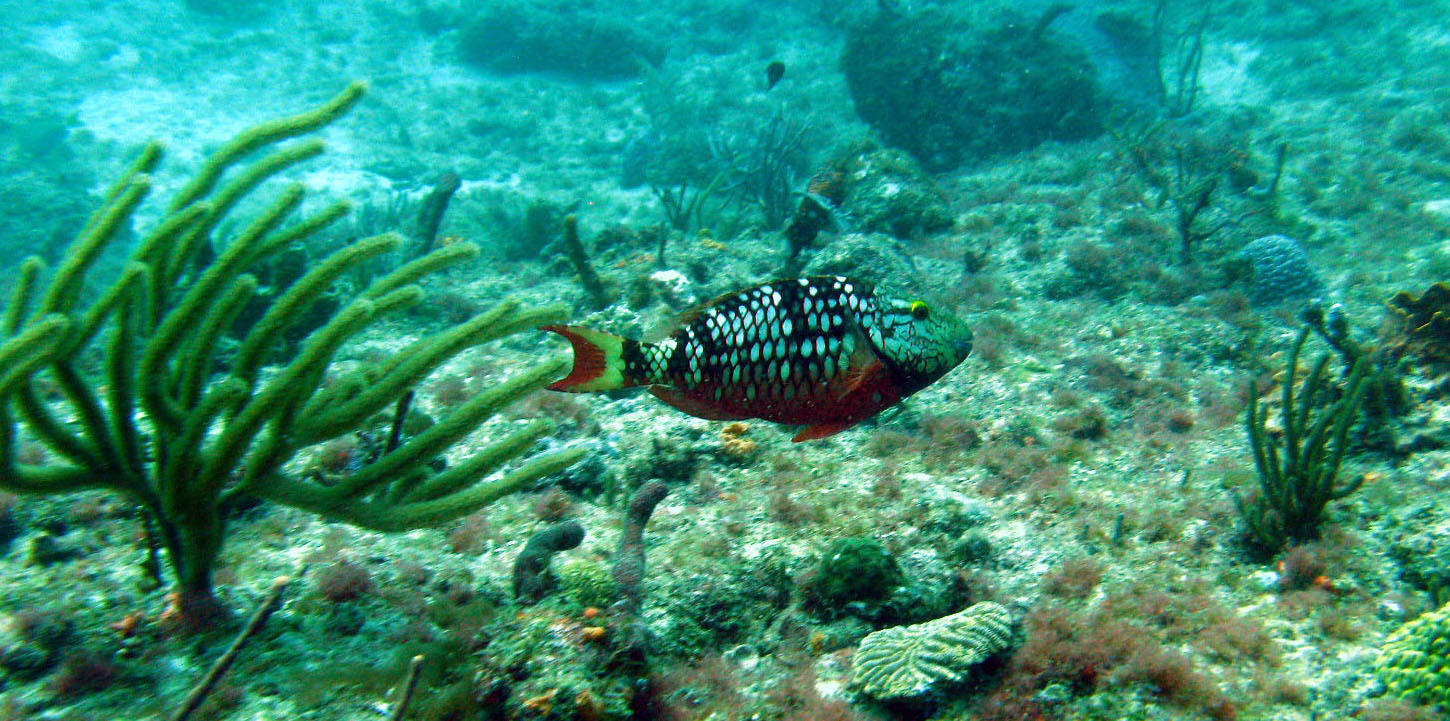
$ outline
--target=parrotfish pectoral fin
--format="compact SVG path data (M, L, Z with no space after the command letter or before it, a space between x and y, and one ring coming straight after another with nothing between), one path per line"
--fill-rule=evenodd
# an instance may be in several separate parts
M853 421L815 424L803 428L792 440L797 443L805 441L825 438L836 434L855 426L860 420L851 420Z
M858 394L863 388L874 387L884 382L889 382L890 371L872 349L871 345L863 332L853 324L849 337L852 342L853 350L842 365L842 376L837 384L833 384L836 400L841 400Z
M689 415L708 420L743 420L753 416L739 414L720 408L705 401L690 397L680 390L670 386L655 385L648 388L651 393L665 403Z
M838 400L857 399L865 393L869 393L891 385L890 370L877 358L870 356L858 359L853 356L851 365L847 370L835 394Z
M556 333L570 340L574 354L573 370L567 377L548 386L549 390L572 392L586 392L612 390L635 385L625 377L623 351L627 339L610 333L575 326L549 325L539 329Z

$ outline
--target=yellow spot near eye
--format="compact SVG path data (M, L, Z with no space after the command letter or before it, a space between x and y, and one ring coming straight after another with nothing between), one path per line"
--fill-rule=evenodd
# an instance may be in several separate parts
M927 318L929 314L929 310L927 304L922 301L918 300L912 302L910 306L910 311L913 317L918 320L923 320Z

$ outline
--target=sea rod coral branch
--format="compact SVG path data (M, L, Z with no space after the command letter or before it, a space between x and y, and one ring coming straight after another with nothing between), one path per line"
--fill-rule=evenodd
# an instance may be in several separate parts
M109 489L140 506L176 576L176 609L190 626L204 626L223 611L212 593L212 572L225 540L227 509L245 498L264 498L377 530L395 531L439 524L467 514L577 461L583 451L567 449L536 455L493 481L478 481L528 452L553 426L537 420L481 448L473 456L435 473L428 463L510 403L559 375L565 360L550 359L517 373L445 415L435 425L330 485L291 476L283 466L305 448L351 433L388 408L442 363L475 345L563 317L560 307L527 308L512 299L471 320L418 340L388 358L365 363L323 387L338 348L377 321L423 301L420 280L478 256L478 247L463 243L436 249L376 279L303 339L291 357L278 357L279 339L347 273L360 264L399 248L403 238L392 233L359 241L329 255L268 303L227 360L216 353L243 307L259 297L258 264L343 217L348 206L337 203L295 220L305 194L300 184L287 187L250 220L234 211L279 173L320 155L322 142L301 137L343 116L366 92L359 82L312 111L260 125L242 133L211 157L138 244L117 279L90 301L80 292L99 256L127 230L152 187L150 176L161 160L161 146L151 143L114 187L46 282L40 259L25 262L0 328L0 489L49 495L91 488ZM22 436L52 452L40 465L21 461ZM90 349L103 358L99 370L84 365ZM213 235L218 227L238 228L228 242ZM59 389L58 400L42 396L41 387Z

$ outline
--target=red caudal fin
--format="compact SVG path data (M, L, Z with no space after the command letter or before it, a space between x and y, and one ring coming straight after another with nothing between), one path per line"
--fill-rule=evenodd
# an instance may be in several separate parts
M561 335L571 342L574 354L573 370L567 377L548 386L550 390L573 392L587 392L613 390L639 384L625 378L624 345L634 342L613 334L575 326L550 325L539 328Z

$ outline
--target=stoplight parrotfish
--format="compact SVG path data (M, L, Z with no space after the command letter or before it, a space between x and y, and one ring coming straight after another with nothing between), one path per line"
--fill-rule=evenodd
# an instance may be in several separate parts
M876 294L869 284L839 276L819 276L773 281L722 296L687 314L672 336L658 343L645 343L585 327L552 325L541 328L565 336L574 348L573 372L548 388L568 392L597 392L643 385L666 404L693 416L713 420L759 419L804 427L793 439L797 442L831 436L881 412L941 378L970 354L973 336L969 327L951 314L917 301L906 302Z

